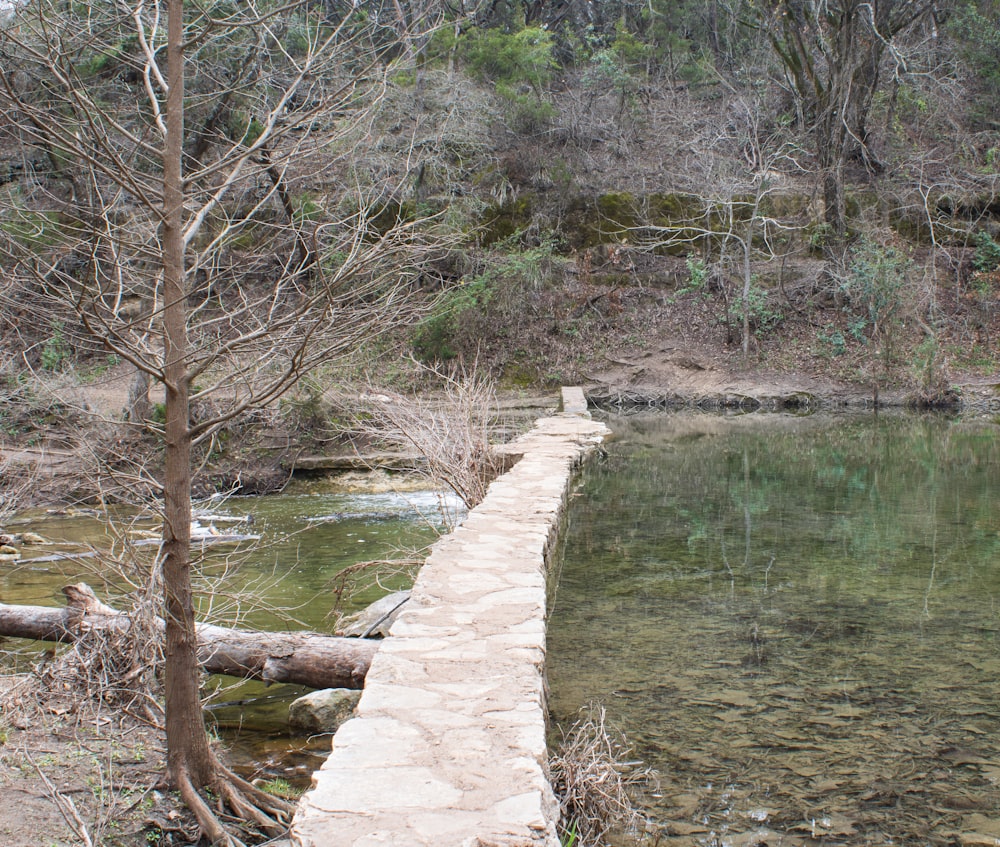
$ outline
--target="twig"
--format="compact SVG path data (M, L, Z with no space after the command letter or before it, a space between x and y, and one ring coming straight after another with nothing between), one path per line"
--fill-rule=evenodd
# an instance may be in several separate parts
M502 459L490 445L490 426L496 415L495 387L489 380L477 374L475 369L454 375L422 365L423 369L442 385L445 395L445 403L433 403L417 397L406 397L374 388L370 390L364 414L358 421L359 431L408 450L414 450L426 459L426 465L421 471L437 484L447 486L461 498L467 508L472 508L484 499L488 485L502 469Z
M388 612L381 616L378 620L365 630L361 637L363 638L367 638L384 622L405 603L411 598L407 595L392 607Z
M60 812L67 824L86 847L94 847L86 825L80 816L71 797L63 794L56 788L36 762L26 747L22 749L24 754L43 782L48 790Z

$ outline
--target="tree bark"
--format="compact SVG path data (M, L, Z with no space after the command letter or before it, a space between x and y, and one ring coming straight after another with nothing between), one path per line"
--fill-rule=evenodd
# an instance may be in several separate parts
M148 373L137 368L129 389L125 416L127 421L134 423L141 424L150 418L151 406L149 398L150 379Z
M162 258L165 418L163 495L164 505L162 576L164 599L164 697L168 779L174 786L199 788L216 786L218 774L202 717L190 560L191 486L190 375L188 365L186 254L184 236L183 146L185 122L184 99L185 81L184 0L167 0L167 84L162 162L163 173L161 254Z
M316 688L361 688L370 663L379 646L378 640L339 637L309 632L265 632L233 629L199 622L196 627L198 661L204 671L280 683L298 684ZM0 604L0 636L63 642L73 642L91 630L129 629L129 616L101 603L89 586L83 583L64 587L68 606L61 608Z

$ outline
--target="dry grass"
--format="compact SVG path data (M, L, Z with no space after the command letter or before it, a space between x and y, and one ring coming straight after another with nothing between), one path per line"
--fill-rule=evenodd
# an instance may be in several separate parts
M580 719L565 733L559 748L549 759L552 786L560 802L560 828L564 837L578 847L599 847L611 831L639 832L645 820L633 801L630 791L654 780L654 773L637 762L630 760L631 748L622 734L608 725L604 707L594 704L585 709Z
M4 527L6 522L21 508L21 504L28 499L34 484L34 473L23 465L16 463L8 457L0 455L0 532Z
M473 371L454 375L428 368L428 372L443 386L443 396L437 393L431 397L407 396L370 388L358 428L368 436L399 449L416 452L425 462L421 470L433 484L448 487L458 495L469 510L481 502L491 481L504 469L504 459L493 449L490 439L492 428L498 416L494 384Z
M5 795L19 798L0 809L0 843L16 847L69 843L99 847L119 847L147 842L147 822L154 817L173 822L174 830L192 824L177 807L172 794L154 791L162 779L164 753L162 732L115 709L79 698L70 687L46 688L33 673L0 677L0 780Z

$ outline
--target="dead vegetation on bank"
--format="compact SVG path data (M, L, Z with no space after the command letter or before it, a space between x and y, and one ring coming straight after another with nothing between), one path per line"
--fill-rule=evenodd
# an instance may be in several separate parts
M549 760L551 782L560 805L560 829L564 844L579 847L601 847L611 831L638 837L645 829L645 820L635 799L637 792L655 783L656 774L639 762L632 760L632 749L623 735L608 723L605 708L599 704L591 704L563 736Z
M37 672L0 676L0 785L7 799L5 812L0 815L0 840L8 847L37 847L42 844L74 843L90 847L131 847L190 843L197 830L162 784L165 755L161 728L118 709L115 696L83 696L73 683L81 675L92 685L95 674L81 667L68 677L45 665L72 660L55 659L40 654Z
M449 373L441 369L417 365L418 369L431 378L440 388L432 395L390 393L373 386L364 397L355 426L366 438L417 454L423 461L416 469L435 487L450 489L460 498L467 509L473 508L483 500L490 482L503 471L505 460L495 447L499 418L495 383L475 370Z

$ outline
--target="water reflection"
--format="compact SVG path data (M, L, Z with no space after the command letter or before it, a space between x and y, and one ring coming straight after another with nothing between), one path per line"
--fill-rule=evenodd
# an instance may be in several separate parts
M804 844L820 838L841 844L942 843L1000 837L1000 590L999 429L993 424L924 418L834 419L770 416L718 417L661 415L612 422L619 435L606 462L591 469L570 511L561 575L549 627L551 706L557 719L569 723L587 702L600 699L645 760L661 772L662 789L647 801L663 832L660 844Z

